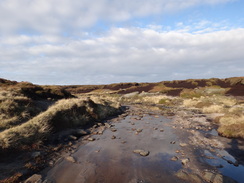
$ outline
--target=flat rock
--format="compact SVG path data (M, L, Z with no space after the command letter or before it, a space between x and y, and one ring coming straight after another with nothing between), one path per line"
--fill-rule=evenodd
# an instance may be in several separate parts
M34 158L36 158L41 155L41 152L37 151L39 152L34 152L30 155Z
M35 174L33 175L27 179L24 183L41 183L42 181L42 176L38 174Z
M75 157L69 156L65 158L67 159L66 160L70 162L75 163L77 161L73 158Z
M107 123L104 123L105 127L107 128L111 128L111 125Z
M98 134L101 135L102 135L105 130L105 126L101 126L98 131Z
M183 165L185 165L191 160L188 158L184 158L186 159L182 159L181 161Z
M110 128L110 129L112 132L116 132L118 130L114 128Z
M139 133L143 131L143 129L137 129L137 130L135 131Z
M179 159L177 158L179 157L175 156L170 159L173 161L177 161Z
M230 178L222 175L218 173L214 173L209 171L205 171L203 174L203 179L207 181L207 182L216 183L237 183L237 182Z
M79 129L75 131L74 135L77 136L82 136L90 134L86 131L82 129Z
M176 174L177 177L188 182L201 183L203 182L200 176L196 174L192 173L188 173L182 170L179 170Z
M178 144L182 147L184 147L188 145L185 143L182 143Z
M151 153L148 151L138 149L133 151L133 152L137 154L140 154L142 156L147 156Z
M73 135L69 135L68 139L71 140L77 140L78 138L77 137Z
M91 137L90 137L86 140L91 141L95 141L95 138Z

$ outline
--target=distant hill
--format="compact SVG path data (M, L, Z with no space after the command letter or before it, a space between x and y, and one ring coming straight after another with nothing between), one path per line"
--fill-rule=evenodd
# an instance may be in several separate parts
M185 89L195 89L201 87L217 87L226 89L226 95L240 96L244 96L244 77L231 77L233 78L220 79L216 78L206 79L193 79L183 80L165 81L154 83L120 83L104 85L75 85L63 86L64 89L74 94L89 93L97 93L101 92L110 93L124 94L134 92L147 92L154 93L156 92L163 93L174 96L179 96L181 92Z
M33 84L28 82L20 82L12 81L0 78L0 87L5 88L17 88L21 90L25 95L36 98L67 98L71 96L70 94L82 94L86 93L95 94L101 93L120 94L124 94L133 92L137 92L162 93L168 95L175 96L179 96L181 92L185 89L193 90L197 88L209 87L216 88L222 88L226 89L225 95L244 96L244 77L230 77L232 78L220 79L216 78L206 79L193 79L181 80L165 81L154 83L135 83L137 82L129 83L119 83L103 85L69 85L65 86L49 85L42 86Z

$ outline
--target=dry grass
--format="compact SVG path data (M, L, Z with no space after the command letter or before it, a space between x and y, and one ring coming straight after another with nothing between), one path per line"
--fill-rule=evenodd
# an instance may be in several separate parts
M200 110L204 113L221 113L221 116L216 117L214 120L218 125L219 126L217 130L219 134L226 137L235 138L244 138L244 104L238 104L236 99L232 97L221 96L219 95L216 95L212 96L203 96L199 98L189 99L185 99L183 102L183 106L189 108L196 108Z
M50 136L51 131L58 131L64 129L88 124L92 120L98 120L106 117L110 115L115 114L120 109L112 107L108 104L95 104L92 100L76 99L65 99L59 101L54 105L52 106L46 111L40 114L26 122L18 126L5 130L0 133L0 146L3 148L17 148L24 144L31 144L38 141Z
M229 108L237 104L236 98L223 96L216 95L212 95L214 96L202 96L199 98L188 99L184 99L183 104L184 107L197 108L204 110L207 113L211 113L211 108L213 111L212 113L216 113L214 111L220 111L221 113L221 108L224 113L225 109L225 108Z
M244 138L244 115L232 115L228 114L228 115L223 116L219 118L219 124L218 133L222 135L222 136L236 138Z
M32 116L34 116L41 112L41 109L37 106L35 105L31 99L19 94L18 91L6 91L6 90L0 92L0 129L3 130L20 124L24 122L30 118Z
M223 105L211 105L207 107L203 107L202 110L203 113L223 113L227 110L226 109Z
M135 103L152 104L159 104L160 102L161 100L161 102L165 100L165 101L167 100L171 100L175 97L172 97L160 94L140 93L142 94L139 94L131 95L131 97L127 96L129 97L123 97L122 95L121 100L121 102L124 103L128 103L132 104Z

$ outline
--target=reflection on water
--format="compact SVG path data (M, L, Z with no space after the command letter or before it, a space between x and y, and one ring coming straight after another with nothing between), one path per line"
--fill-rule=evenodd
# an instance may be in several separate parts
M81 143L76 152L72 155L77 161L76 163L72 163L65 160L60 163L49 171L47 174L48 179L59 183L66 182L83 182L96 183L100 182L113 183L135 183L139 182L143 183L167 183L176 182L180 183L185 182L175 177L175 173L183 167L180 160L176 161L171 161L172 156L179 156L175 151L181 149L179 142L181 141L185 134L182 135L180 140L180 134L176 134L176 131L168 124L171 120L160 115L150 112L146 113L144 112L140 114L136 113L130 115L125 118L113 123L114 128L118 130L113 132L109 129L105 130L103 135L96 135L92 136L97 140L85 144ZM243 182L244 178L244 169L243 165L235 166L229 163L230 161L235 163L236 159L224 150L217 150L216 154L205 149L204 153L207 158L204 158L204 162L199 162L205 165L208 164L215 167L224 175L230 177L239 182ZM143 157L132 152L136 149L140 149L150 151L150 156ZM212 136L218 136L216 129L208 132L204 132ZM142 132L136 133L137 129L142 129ZM170 143L174 141L175 143Z
M204 154L209 157L213 157L215 159L207 159L205 160L209 165L217 167L220 172L224 175L232 178L240 183L244 181L244 166L236 164L236 166L234 165L236 161L237 160L226 151L224 150L220 150L216 153L220 155L218 156L206 150L205 149Z
M123 183L146 182L157 183L184 182L175 177L174 175L178 170L182 168L180 161L174 162L169 159L176 155L175 151L180 147L176 144L170 144L171 141L177 141L177 137L171 128L166 125L170 120L162 116L156 116L152 113L142 115L139 120L137 115L131 115L117 123L114 123L114 128L119 129L115 133L108 129L101 135L93 135L97 140L80 146L78 150L72 156L77 160L76 164L64 161L58 166L48 172L48 178L57 182L64 182L68 180L72 182L90 182ZM150 156L144 157L132 152L136 149L142 149L150 152ZM136 129L142 129L142 132L136 134ZM114 135L115 139L110 138ZM164 129L163 133L160 129Z

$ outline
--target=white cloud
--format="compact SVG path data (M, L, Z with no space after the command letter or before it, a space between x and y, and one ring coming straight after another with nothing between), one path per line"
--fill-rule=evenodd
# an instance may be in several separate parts
M207 4L209 5L228 2L233 0L132 0L112 0L114 1L106 0L71 0L20 0L0 0L0 33L19 32L28 31L40 33L45 33L54 34L66 32L78 32L82 29L91 27L99 21L124 21L132 18L177 11L183 9L203 4Z
M37 83L48 84L63 84L104 83L128 81L157 81L169 79L177 79L211 77L223 77L243 75L244 71L244 29L237 29L200 34L190 33L175 31L164 32L151 29L133 28L113 28L104 35L100 37L83 40L69 39L61 37L41 36L16 36L14 40L10 37L6 37L0 44L0 77L3 77L16 80L26 80Z

